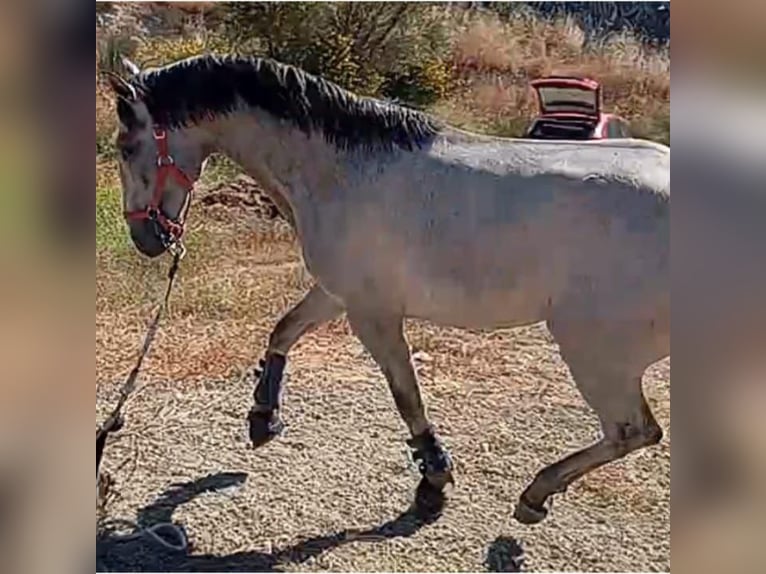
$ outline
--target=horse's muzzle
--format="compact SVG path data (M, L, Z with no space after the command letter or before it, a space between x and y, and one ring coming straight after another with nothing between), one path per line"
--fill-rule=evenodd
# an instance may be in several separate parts
M132 241L139 252L148 257L153 258L160 256L168 249L167 244L160 235L160 231L156 222L148 219L142 220L129 220L128 224Z

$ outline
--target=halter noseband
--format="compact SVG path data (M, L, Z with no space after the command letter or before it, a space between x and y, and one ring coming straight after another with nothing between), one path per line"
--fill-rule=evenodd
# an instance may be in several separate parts
M175 221L165 216L160 208L165 186L168 176L172 176L181 185L188 196L192 191L194 183L181 169L176 166L174 159L168 150L167 131L156 126L153 130L153 137L157 146L157 174L154 192L152 200L145 209L125 212L126 220L148 220L153 222L157 227L158 234L167 247L180 240L184 232L183 221Z

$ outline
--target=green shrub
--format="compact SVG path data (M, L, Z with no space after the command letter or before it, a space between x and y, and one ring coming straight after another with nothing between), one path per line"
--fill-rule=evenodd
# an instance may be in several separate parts
M232 48L225 38L212 34L198 33L196 34L173 37L161 37L139 42L136 48L134 56L139 67L159 67L183 59L207 53L225 53L230 52Z
M221 8L225 35L237 51L270 57L324 77L358 93L399 99L406 103L420 105L445 95L450 85L448 61L451 43L448 8L443 5L419 5L403 3L256 3L225 3Z

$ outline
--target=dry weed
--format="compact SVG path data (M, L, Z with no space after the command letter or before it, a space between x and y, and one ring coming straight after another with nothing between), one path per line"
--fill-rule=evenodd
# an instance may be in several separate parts
M529 80L551 74L588 76L599 80L603 87L605 109L621 114L634 125L634 131L640 136L667 142L669 138L670 88L669 54L665 50L648 47L629 33L614 35L607 40L587 46L584 32L569 18L548 21L539 19L529 14L521 13L504 22L496 17L482 15L469 18L457 32L454 41L454 66L461 79L460 88L450 97L433 106L433 111L459 126L507 136L519 136L537 111L537 103L533 92L529 87Z

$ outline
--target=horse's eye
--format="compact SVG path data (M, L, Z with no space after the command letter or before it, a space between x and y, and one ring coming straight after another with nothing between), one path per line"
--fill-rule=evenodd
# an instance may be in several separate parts
M135 145L124 145L120 147L120 151L123 161L128 161L135 153L137 149Z

